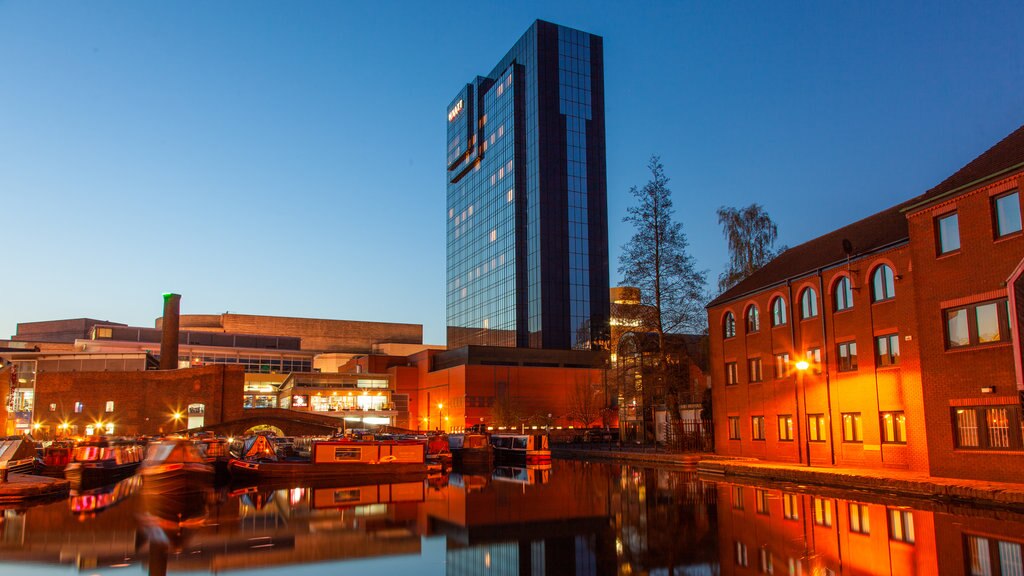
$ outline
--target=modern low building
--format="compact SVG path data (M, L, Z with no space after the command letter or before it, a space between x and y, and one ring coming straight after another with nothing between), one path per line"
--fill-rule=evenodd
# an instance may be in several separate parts
M940 476L1017 481L1024 472L1024 422L1022 418L1021 336L1024 247L1019 196L1024 175L1024 128L1020 128L936 187L915 198L790 249L708 305L716 446L718 453L815 466L902 468Z

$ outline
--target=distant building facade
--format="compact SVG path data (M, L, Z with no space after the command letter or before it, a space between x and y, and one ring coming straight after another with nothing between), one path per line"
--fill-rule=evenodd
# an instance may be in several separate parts
M940 476L1017 481L1024 472L1024 381L1021 376L1020 327L1024 318L1023 283L1024 251L1019 194L1024 176L1024 128L1020 128L936 187L915 198L789 250L708 305L717 452L724 454L819 466L902 468Z
M555 349L592 349L604 336L608 320L608 250L603 77L603 38L543 21L536 21L490 72L463 86L447 108L447 316L449 349L470 345Z

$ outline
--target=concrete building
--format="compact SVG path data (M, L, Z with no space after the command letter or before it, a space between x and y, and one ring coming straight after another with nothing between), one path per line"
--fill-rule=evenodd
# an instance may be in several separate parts
M1019 195L1024 167L1024 130L1020 128L927 193L791 249L708 304L716 444L718 453L819 466L903 468L941 476L1016 481L1024 471L1024 427L1021 415L1020 325L1024 317L1018 294L1024 251Z

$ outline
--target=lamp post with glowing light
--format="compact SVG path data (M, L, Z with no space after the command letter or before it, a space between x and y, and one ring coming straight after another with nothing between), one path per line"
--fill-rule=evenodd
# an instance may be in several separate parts
M440 430L443 425L442 422L442 417L443 403L438 403L437 406L439 412L438 419L438 429Z
M803 395L804 413L804 420L808 420L809 427L809 419L806 414L807 410L806 391L804 380L804 375L810 365L806 360L800 360L795 364L798 376L798 387ZM805 432L806 436L804 439L806 459L805 466L811 466L810 455L810 434L809 429ZM803 427L801 423L800 413L798 404L797 409L797 421L796 425L798 432Z

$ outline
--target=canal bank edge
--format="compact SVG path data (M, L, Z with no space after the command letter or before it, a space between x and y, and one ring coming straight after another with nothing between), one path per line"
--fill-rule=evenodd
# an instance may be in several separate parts
M850 490L860 490L914 498L939 499L959 503L1024 511L1024 484L991 482L923 476L895 470L835 469L809 468L756 461L734 461L722 459L703 459L697 465L698 472L721 477L755 478L787 483L812 485Z
M70 491L70 481L62 479L23 474L11 473L6 482L0 482L0 506L11 504L19 504L49 499L66 497Z
M927 500L940 500L953 503L1008 510L1024 513L1024 484L992 482L924 476L893 469L837 469L813 468L765 462L754 459L730 458L712 455L658 453L647 453L629 450L604 450L552 447L553 457L600 461L615 461L655 466L694 467L702 474L720 478L754 479L780 483L817 486L845 490L855 490Z

